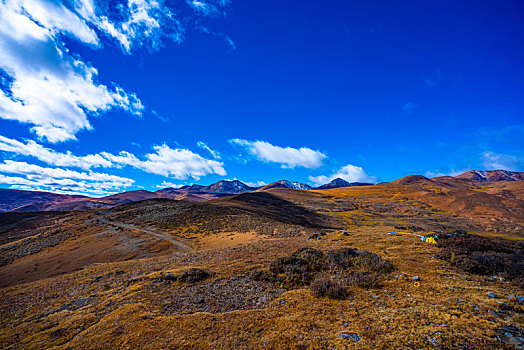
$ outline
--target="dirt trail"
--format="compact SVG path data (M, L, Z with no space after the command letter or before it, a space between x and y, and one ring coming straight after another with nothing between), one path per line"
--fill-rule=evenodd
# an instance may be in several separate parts
M161 233L148 229L128 224L118 222L110 221L104 218L100 217L98 219L101 224L111 225L119 227L130 230L137 230L145 234L154 236L159 239L165 240L171 243L175 246L180 250L186 252L193 250L191 247L181 242L176 240L169 236L165 234Z

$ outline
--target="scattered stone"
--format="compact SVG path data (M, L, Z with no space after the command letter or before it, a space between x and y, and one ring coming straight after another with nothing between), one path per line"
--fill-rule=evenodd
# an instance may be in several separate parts
M513 337L509 339L508 343L515 346L515 347L519 348L523 348L524 346L524 338L520 337Z
M494 316L496 317L500 317L500 315L496 312L490 309L488 309L488 312Z
M438 344L438 339L434 338L436 337L430 337L432 338L428 338L429 342L431 342L433 346L437 346Z
M100 281L102 278L102 276L98 276L94 278L93 277L92 283L94 283Z
M337 335L337 338L339 338L347 340L353 340L357 342L361 340L361 337L359 336L355 333L342 332Z
M488 297L491 298L495 298L495 294L492 292L488 292Z

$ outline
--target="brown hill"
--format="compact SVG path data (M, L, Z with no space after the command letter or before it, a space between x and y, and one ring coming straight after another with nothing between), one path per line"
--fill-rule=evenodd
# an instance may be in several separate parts
M51 204L66 203L72 201L83 200L90 197L75 195L68 195L37 191L16 190L8 189L0 189L0 212L14 211L15 210L22 211L41 210L46 207L46 205Z

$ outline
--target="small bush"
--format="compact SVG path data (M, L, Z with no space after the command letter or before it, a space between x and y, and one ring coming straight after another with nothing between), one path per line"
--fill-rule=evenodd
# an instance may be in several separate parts
M326 254L328 262L333 266L344 268L350 268L354 266L355 258L359 256L359 252L355 249L351 248L340 248L342 249L328 251L328 253Z
M338 283L328 278L323 277L317 279L312 282L310 286L311 294L315 297L321 297L326 296L333 299L337 299L341 300L346 298L348 294L345 288Z
M206 279L210 277L211 273L208 271L204 269L198 268L190 268L182 273L178 278L178 281L192 283L201 281Z
M523 253L524 247L520 242L516 243L510 241L498 240L480 236L464 233L449 235L439 235L439 242L438 247L442 249L437 255L438 258L445 260L465 271L473 274L486 275L500 274L505 278L512 281L516 285L521 287L524 279L524 257Z
M372 253L368 251L361 251L358 256L355 260L354 265L364 272L378 272L386 274L391 272L394 270L394 266L387 260L382 259L379 255Z
M383 276L377 273L356 272L351 277L352 283L361 288L368 289L376 289L382 287Z
M321 271L324 266L325 262L324 254L319 250L311 248L301 248L288 256L276 259L270 265L269 271L277 275L284 274L284 281L286 284L297 285L306 285L310 283L316 272Z

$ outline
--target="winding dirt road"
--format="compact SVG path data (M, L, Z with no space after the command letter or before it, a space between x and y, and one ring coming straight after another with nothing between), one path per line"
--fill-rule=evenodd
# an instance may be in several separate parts
M181 242L174 239L174 238L162 233L157 232L152 230L128 224L118 222L110 221L102 217L97 218L102 224L115 226L130 230L137 230L145 234L154 236L159 239L165 240L171 243L175 246L181 251L186 252L193 250L191 247Z

